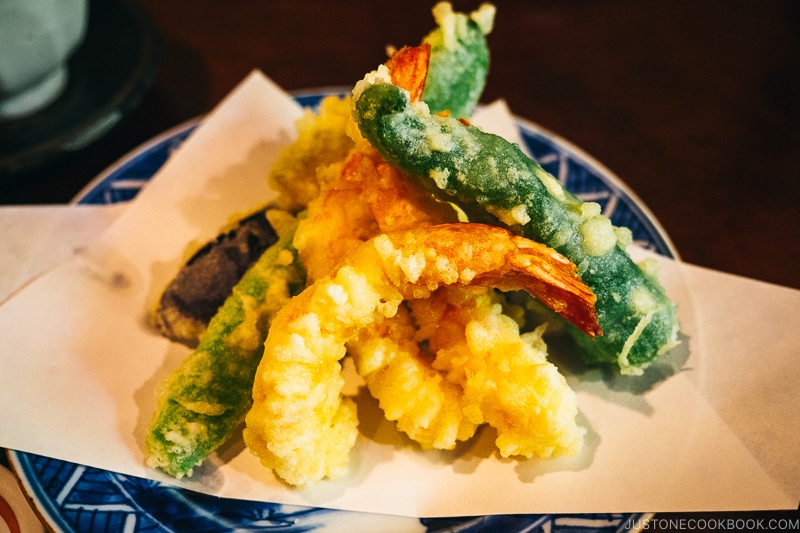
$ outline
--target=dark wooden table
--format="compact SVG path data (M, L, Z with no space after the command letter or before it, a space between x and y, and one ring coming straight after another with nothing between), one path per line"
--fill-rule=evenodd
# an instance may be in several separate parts
M493 61L484 99L506 98L513 112L538 123L582 147L630 185L661 221L685 261L800 289L800 193L800 3L790 0L684 0L656 3L631 0L499 1L496 25L490 37ZM65 203L107 165L159 132L210 110L252 69L259 68L288 90L335 85L351 85L384 59L384 45L415 44L432 26L431 1L402 2L219 0L138 0L160 33L160 60L155 80L138 107L103 138L66 160L0 187L0 204ZM456 2L457 9L472 10L478 1Z
M649 207L667 231L685 262L800 289L800 3L793 0L682 0L646 3L636 0L501 0L490 41L493 57L484 102L503 97L514 113L533 121L575 143L621 177ZM287 90L352 84L385 59L385 45L415 44L432 28L431 1L237 0L137 0L160 34L160 58L154 82L136 109L96 143L57 162L0 184L0 204L67 203L99 172L139 144L170 127L207 112L253 69L260 69ZM477 7L478 1L455 1L455 8L466 12Z

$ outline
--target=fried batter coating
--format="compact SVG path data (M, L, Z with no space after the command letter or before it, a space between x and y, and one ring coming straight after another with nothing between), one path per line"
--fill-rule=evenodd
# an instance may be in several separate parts
M474 223L455 223L416 228L390 235L379 236L375 242L382 255L396 259L405 276L412 282L404 293L407 299L426 297L441 284L486 285L509 291L523 289L588 335L593 336L601 333L594 308L594 294L577 278L575 265L553 250L539 243L512 234L503 228Z
M440 222L457 221L456 212L448 205L437 201L421 187L409 181L396 170L387 164L371 148L365 152L352 150L346 161L332 165L320 172L325 187L320 196L309 204L308 215L300 224L294 243L308 271L308 279L312 281L332 271L348 252L374 235ZM469 439L477 426L466 421L459 407L462 394L460 388L447 383L421 354L419 348L413 340L414 328L410 315L403 306L399 313L391 319L379 321L359 333L358 338L348 343L348 349L374 397L378 400L388 419L397 421L399 429L426 448L452 449L457 440ZM421 415L409 416L405 411L421 404L424 399L428 406ZM393 384L401 384L406 392L405 396L393 395Z
M211 321L197 348L168 378L159 389L158 406L148 429L145 444L147 465L160 469L175 477L191 476L193 468L201 463L233 433L244 417L250 405L252 384L270 324L277 311L305 286L303 269L291 245L293 232L289 232L263 254L234 287L232 293Z
M279 193L276 205L290 211L300 210L319 194L319 185L316 172L318 167L343 160L354 144L345 132L350 113L350 99L330 96L323 99L316 114L306 108L303 116L297 122L298 138L288 147L281 152L268 177L269 186Z
M365 380L372 396L377 399L387 419L397 423L397 429L405 433L425 449L435 448L449 450L454 448L458 441L463 441L472 437L480 422L471 421L466 415L467 404L460 386L445 380L442 374L431 366L431 356L421 352L419 345L415 342L416 328L406 306L401 306L395 316L390 319L380 320L361 331L357 337L348 344L348 353L352 356L357 371Z
M345 160L318 170L323 189L318 197L309 203L307 215L299 224L293 243L299 254L306 269L309 283L331 272L348 252L375 235L435 223L458 221L456 212L450 205L436 200L420 186L411 182L384 161L370 148L365 153L355 149L350 152Z
M515 455L544 458L575 454L581 447L584 430L574 422L578 409L577 398L555 366L546 359L546 347L541 337L543 328L521 335L517 323L502 312L502 306L496 293L483 287L466 289L442 287L431 298L409 302L417 319L436 326L418 330L416 341L428 341L430 351L436 355L432 367L444 373L448 382L461 386L466 404L464 411L475 425L486 422L498 431L497 445L503 457Z
M424 38L423 43L431 46L430 63L431 74L425 84L423 99L434 113L447 110L455 118L465 118L470 116L485 86L489 65L489 50L485 35L491 32L496 9L492 4L482 4L479 9L468 15L454 12L449 2L440 2L432 9L438 27Z
M369 178L364 181L362 199L368 204L381 233L389 233L428 225L459 221L457 213L451 204L438 201L425 189L408 179L399 171L384 161L374 150L370 150L364 157L368 157L374 166L374 173L370 173Z
M342 397L341 390L344 384L339 361L345 354L345 344L362 327L382 316L392 316L402 299L398 292L387 283L381 283L383 276L371 276L378 264L358 262L358 269L350 265L343 267L333 276L320 279L291 301L278 313L265 343L264 354L256 375L253 391L253 405L246 418L244 440L250 450L268 467L290 485L309 486L325 477L334 478L346 471L350 450L357 436L357 421L355 405L350 399Z
M390 166L373 151L360 152L353 150L345 162L331 166L324 173L337 174L325 180L327 187L318 198L310 203L307 218L301 222L295 244L309 272L309 279L317 279L334 268L345 254L369 236L433 224L439 222L456 220L456 214L450 205L436 201L431 195ZM397 428L407 434L424 448L452 449L457 442L470 438L483 418L476 417L474 422L465 417L463 392L459 383L447 383L430 364L430 358L420 352L418 345L413 340L414 328L403 306L396 317L379 321L360 332L357 338L348 343L348 351L354 359L358 372L365 380L372 395L377 399L387 418L397 422Z
M373 218L369 205L362 200L363 182L374 168L369 161L356 152L352 152L347 159L318 170L324 189L319 196L309 203L306 217L300 221L293 243L299 254L307 271L307 278L309 283L331 272L346 254L379 232L378 227Z
M253 390L254 405L246 418L245 441L253 453L288 483L300 486L309 485L325 477L335 477L343 472L357 433L357 421L354 405L340 393L343 385L339 361L346 354L345 346L368 326L396 314L403 300L427 297L443 285L491 285L510 289L535 288L539 293L542 286L553 282L552 274L536 267L541 246L512 235L506 230L485 225L456 223L427 226L375 237L350 252L336 272L317 280L278 313L265 343L264 355L258 369ZM563 279L571 278L568 262L554 267ZM569 293L569 287L561 282L556 292ZM591 305L584 302L585 312L577 314L590 315ZM544 280L534 279L544 274Z
M622 373L637 374L657 357L675 345L679 326L675 306L656 277L634 262L624 248L630 234L614 228L609 219L602 215L599 204L579 200L512 143L448 117L431 115L424 106L413 103L406 90L393 84L387 68L382 65L357 84L354 90L354 117L363 135L387 161L443 200L456 203L473 220L507 227L515 233L551 246L579 266L581 277L597 296L597 309L604 332L602 336L585 335L571 327L567 328L581 349L581 354L588 363L609 363L617 366Z
M538 334L520 335L518 324L503 312L496 293L484 287L466 290L447 287L439 289L428 299L408 301L420 330L413 339L418 342L434 340L428 348L438 356L433 366L421 355L417 344L408 340L413 332L409 324L395 324L399 317L387 320L364 331L357 340L348 345L360 375L365 379L372 395L377 398L388 419L398 421L398 428L426 448L450 449L459 441L469 438L477 425L487 422L498 430L498 446L503 456L516 455L546 457L575 454L581 446L583 430L576 425L577 399L555 367L546 360L546 347ZM436 368L451 374L459 368L463 379L448 379L464 391L440 383ZM456 365L447 364L454 354L460 354ZM479 332L484 332L483 343L477 343ZM443 397L448 398L444 407L438 400ZM473 379L465 379L468 370ZM440 314L430 313L440 307ZM425 398L427 402L418 401L416 397ZM430 390L438 386L438 394Z

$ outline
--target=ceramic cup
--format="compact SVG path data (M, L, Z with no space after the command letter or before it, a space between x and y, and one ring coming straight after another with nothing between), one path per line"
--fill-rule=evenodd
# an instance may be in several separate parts
M31 114L53 102L62 92L67 83L68 73L67 62L84 38L87 24L88 12L87 0L0 0L0 120L18 118Z

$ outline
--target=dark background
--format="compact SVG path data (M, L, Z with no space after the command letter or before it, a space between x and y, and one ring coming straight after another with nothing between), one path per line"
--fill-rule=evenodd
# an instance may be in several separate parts
M657 2L634 0L539 0L535 1L499 1L495 29L489 37L493 60L483 101L504 97L515 114L533 121L577 144L628 183L668 231L684 261L799 289L800 195L800 3L793 0L682 0ZM384 59L384 45L416 44L432 27L431 1L391 2L381 1L239 0L225 3L218 0L138 0L160 35L158 71L138 107L102 138L85 149L43 169L0 182L0 204L67 203L99 172L142 142L176 124L207 112L253 69L259 68L287 90L336 85L351 85ZM476 9L478 1L455 1L458 11Z
M571 0L499 1L495 27L489 38L493 58L483 101L505 98L514 113L535 122L581 147L625 181L654 213L686 262L800 289L800 193L800 2L789 0ZM137 106L109 132L88 147L36 168L0 180L0 204L68 203L98 173L144 141L181 122L207 113L253 69L260 69L287 90L351 85L385 59L384 45L416 44L434 25L430 11L434 1L232 0L137 0L134 5L140 7L159 35L158 70ZM475 9L480 2L455 0L454 7L462 12ZM731 305L748 305L734 297Z

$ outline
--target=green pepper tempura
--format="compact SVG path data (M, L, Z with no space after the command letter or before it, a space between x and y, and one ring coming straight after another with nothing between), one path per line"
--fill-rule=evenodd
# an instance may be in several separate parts
M595 203L584 203L564 189L561 184L513 144L450 117L431 115L425 107L409 101L408 92L394 85L382 67L359 83L354 91L354 117L362 134L385 159L443 200L455 203L473 220L506 226L515 233L546 244L574 262L582 279L597 295L596 308L604 335L591 338L573 328L569 328L588 363L616 363L624 373L640 373L642 367L675 344L678 330L675 307L655 276L636 265L625 250L624 232L614 228Z
M424 89L423 98L433 114L448 110L453 118L465 118L470 116L485 86L489 63L489 50L485 35L491 31L496 10L492 4L483 4L480 8L469 15L453 12L451 5L445 2L441 2L434 7L433 12L438 27L422 40L431 46L429 73Z
M179 478L188 475L228 438L243 420L252 403L252 390L255 373L263 353L263 345L271 322L277 312L305 287L305 273L292 244L293 230L268 249L244 275L216 315L212 319L196 350L174 372L162 386L159 396L159 407L152 420L146 440L147 464Z

